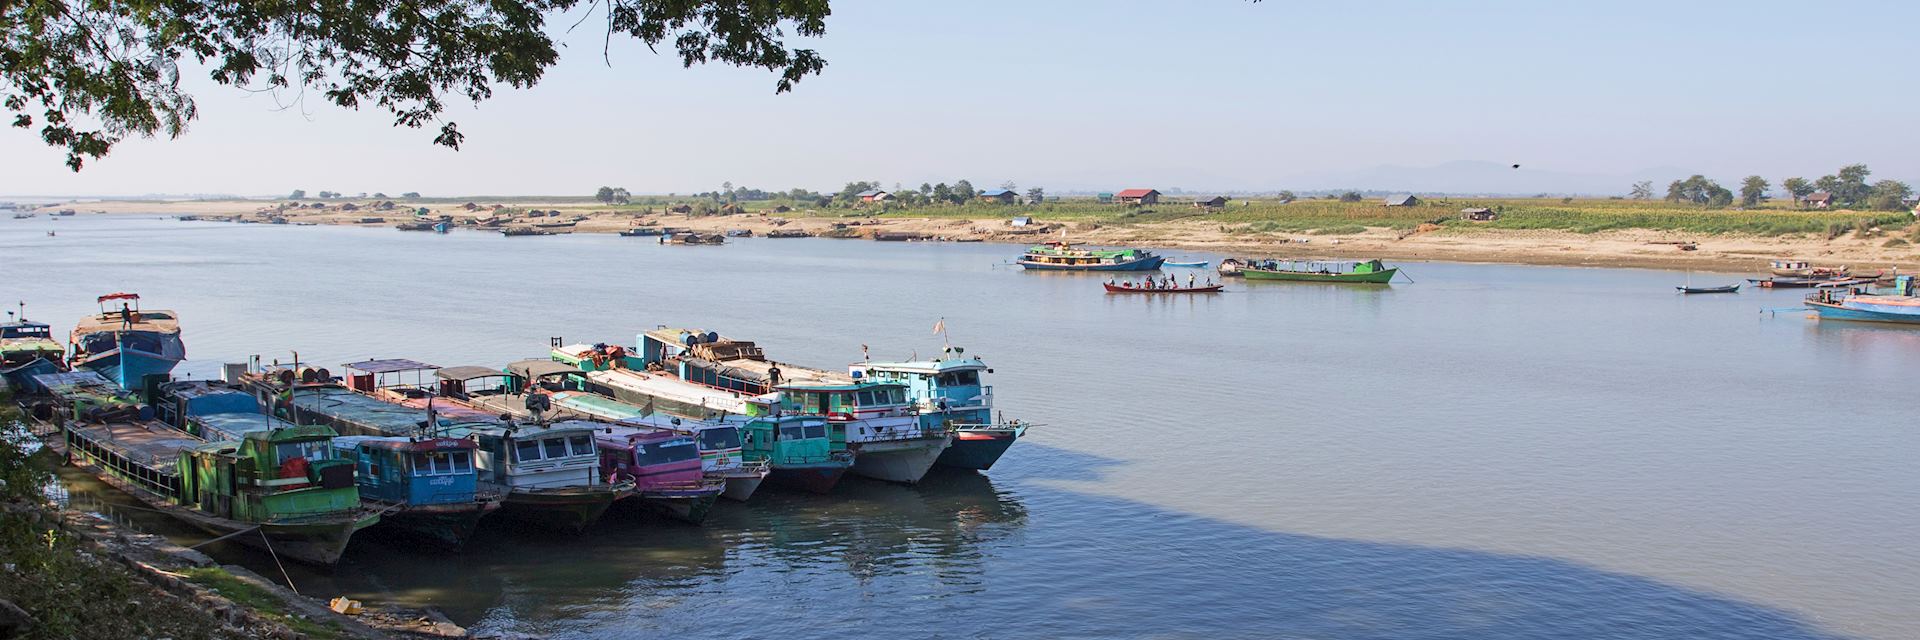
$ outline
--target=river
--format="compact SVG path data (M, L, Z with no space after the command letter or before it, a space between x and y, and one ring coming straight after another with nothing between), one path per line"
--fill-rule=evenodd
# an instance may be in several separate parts
M562 637L1373 638L1920 638L1920 438L1910 386L1920 375L1920 330L1806 320L1793 290L1678 297L1674 285L1731 283L1745 274L1434 263L1403 264L1412 281L1376 288L1237 282L1215 297L1106 296L1091 275L1027 273L1007 265L1018 246L749 238L721 247L664 247L647 238L589 235L519 238L463 231L442 235L367 228L248 225L102 216L0 220L1 297L64 332L100 292L138 291L149 306L180 312L191 359L179 371L205 377L250 355L332 364L374 357L407 357L449 366L544 356L548 340L626 342L657 324L700 327L759 342L773 358L833 368L858 359L865 344L877 360L936 354L944 342L930 331L943 318L952 343L986 359L1000 409L1038 425L988 474L941 474L916 488L850 480L830 497L763 492L747 504L721 504L705 527L682 526L619 511L580 537L489 527L458 557L373 539L358 541L333 573L290 568L302 593L438 608L477 631ZM270 559L215 544L218 556L277 576ZM195 537L159 521L146 524L185 541Z

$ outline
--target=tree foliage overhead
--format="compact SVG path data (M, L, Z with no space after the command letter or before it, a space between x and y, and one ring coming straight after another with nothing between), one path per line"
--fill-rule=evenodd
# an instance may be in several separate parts
M67 150L66 163L76 171L127 137L179 136L197 115L193 98L180 87L183 60L204 65L216 83L262 91L318 91L328 102L350 109L369 103L393 114L396 124L413 128L440 124L434 143L457 148L464 139L455 122L440 119L448 100L463 97L477 103L491 97L496 84L522 88L535 84L560 57L546 21L580 9L579 21L601 17L608 36L632 37L651 47L669 41L685 67L712 62L777 71L776 93L790 91L794 83L823 69L826 63L814 50L787 46L786 36L814 37L824 34L829 0L312 0L145 0L134 2L87 0L0 0L0 22L7 30L0 42L0 98L16 127L37 129L46 144Z

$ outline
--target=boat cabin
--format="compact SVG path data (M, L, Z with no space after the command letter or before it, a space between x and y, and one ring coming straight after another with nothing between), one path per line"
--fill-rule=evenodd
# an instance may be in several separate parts
M52 337L50 325L24 319L22 310L20 319L11 319L16 313L9 310L10 321L0 325L0 371L9 387L31 393L38 393L44 391L32 382L32 376L60 372L64 367L65 348Z
M472 440L460 438L427 438L346 436L334 439L332 444L339 457L352 462L356 469L356 482L363 498L382 502L420 505L472 503L478 493L478 476L475 461L478 444Z
M754 395L767 393L778 383L779 367L766 361L763 351L753 342L724 338L715 332L692 329L668 328L663 326L636 336L641 368L664 370L690 382L724 390Z
M329 444L336 434L331 428L314 425L247 432L241 440L212 442L180 452L178 467L181 471L181 501L219 517L259 522L346 513L359 509L359 500L352 463L335 455Z
M901 384L923 420L944 422L985 423L989 421L992 407L992 387L982 383L983 375L992 372L978 356L966 356L964 348L948 346L940 358L929 361L858 363L851 367L856 375L875 382Z
M678 432L655 428L621 425L602 427L594 436L600 455L600 465L610 485L632 481L639 491L698 488L705 481L700 452L693 437Z
M822 418L805 416L782 416L778 417L759 417L749 420L741 427L743 454L750 460L765 460L776 466L824 463L837 458L848 458L851 454L847 451L843 428L839 438L832 437L835 428Z
M621 426L674 432L693 438L700 457L702 470L709 472L726 472L739 470L743 463L742 438L738 420L690 420L659 414L631 416L619 419L616 423Z
M378 398L397 400L422 399L432 393L433 383L428 376L439 371L439 366L406 359L377 359L346 364L342 366L346 373L345 384L355 391Z
M457 438L473 438L478 444L477 466L480 480L515 490L564 488L602 484L603 477L599 472L599 453L594 443L595 423L567 421L545 425L494 425L467 423L445 427L445 435Z

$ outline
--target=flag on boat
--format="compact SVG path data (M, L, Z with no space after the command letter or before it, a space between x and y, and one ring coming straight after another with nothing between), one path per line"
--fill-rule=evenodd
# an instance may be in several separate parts
M936 335L941 333L945 330L944 323L944 318L940 319L942 320L937 321L933 328L932 334Z
M642 416L644 417L651 416L655 410L654 398L649 397L647 402L642 409Z

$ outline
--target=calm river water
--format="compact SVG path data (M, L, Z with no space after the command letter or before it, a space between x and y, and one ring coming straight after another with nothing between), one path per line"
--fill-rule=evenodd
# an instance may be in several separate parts
M583 536L489 529L462 556L430 555L368 538L331 575L293 569L302 593L436 607L479 631L563 637L1332 638L1920 638L1920 431L1910 387L1920 373L1920 330L1820 322L1763 309L1797 306L1793 291L1676 297L1682 272L1429 263L1404 265L1415 282L1376 289L1236 282L1221 296L1168 299L1103 295L1094 276L1025 273L1007 266L1018 246L748 239L723 247L663 247L646 238L587 235L536 238L84 217L0 222L1 297L64 331L103 292L129 290L182 315L192 361L181 370L206 375L252 354L332 364L371 357L410 357L446 366L544 356L548 338L626 342L654 324L693 325L760 342L775 358L832 367L858 359L865 343L878 360L937 353L933 324L944 317L954 343L988 360L1002 410L1040 424L989 474L944 474L916 488L851 480L831 497L763 493L748 504L723 504L702 528L618 512ZM277 576L271 562L240 549L218 549L220 556ZM1692 274L1694 283L1733 282L1740 274ZM164 521L145 525L191 540Z

